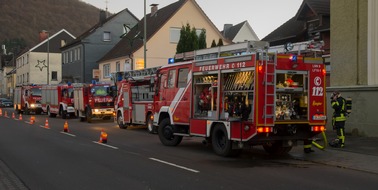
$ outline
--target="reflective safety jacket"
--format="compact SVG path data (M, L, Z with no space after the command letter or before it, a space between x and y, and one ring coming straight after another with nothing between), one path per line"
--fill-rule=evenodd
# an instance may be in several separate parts
M346 119L346 109L345 111L346 102L344 98L340 97L339 97L335 100L332 99L331 102L332 107L334 110L333 116L335 119L335 121L345 121Z

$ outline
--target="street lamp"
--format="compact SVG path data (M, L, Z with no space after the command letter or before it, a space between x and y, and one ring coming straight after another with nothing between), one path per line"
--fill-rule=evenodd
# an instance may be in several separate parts
M143 38L144 50L144 68L146 68L146 60L147 62L146 55L146 39L147 41L146 35L147 25L146 18L147 20L146 15L146 0L144 0L144 34Z
M50 49L49 44L49 32L45 30L42 31L42 32L47 34L47 84L48 86L50 82L49 77L49 47Z

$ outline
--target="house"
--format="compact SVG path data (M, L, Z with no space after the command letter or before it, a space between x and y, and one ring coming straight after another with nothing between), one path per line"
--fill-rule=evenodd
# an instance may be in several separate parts
M110 73L118 71L122 71L137 70L145 68L150 68L168 64L168 59L173 58L176 52L176 47L180 37L180 29L187 24L197 29L198 33L204 28L206 31L206 42L208 47L210 47L212 41L222 39L225 45L229 43L227 39L225 39L216 27L206 15L196 2L195 0L178 0L178 1L160 9L158 9L158 4L151 4L151 13L148 14L133 28L126 35L117 45L98 61L101 77L100 75L100 80L105 81L110 80ZM144 19L146 19L146 51L144 51L143 37L144 35ZM144 61L144 57L146 57L146 61Z
M62 48L62 68L63 82L72 82L89 83L94 79L98 78L98 66L97 61L102 57L121 40L120 36L126 32L126 26L133 27L139 20L127 9L125 9L107 18L105 10L100 12L100 19L98 23L86 31L74 40Z
M272 32L262 39L262 41L268 41L271 46L283 45L289 42L293 43L312 40L319 41L324 41L323 51L322 57L324 57L327 73L327 86L330 86L330 19L330 0L303 0L303 1L296 15L283 24Z
M33 47L34 48L24 50L19 56L17 56L15 65L16 67L16 85L37 84L58 84L61 80L61 52L60 48L68 42L76 38L74 36L64 29L63 29L51 36L47 31L41 31L39 35L40 43Z
M244 21L234 26L235 25L230 24L224 24L224 28L221 32L226 38L234 43L242 42L247 41L259 41L259 39L258 37L250 25L248 21Z

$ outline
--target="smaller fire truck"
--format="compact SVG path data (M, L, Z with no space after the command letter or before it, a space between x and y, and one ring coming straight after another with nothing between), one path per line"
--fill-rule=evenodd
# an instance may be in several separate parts
M65 84L66 85L43 85L41 90L42 92L42 101L41 99L42 106L42 110L50 117L56 117L56 115L61 115L62 119L66 119L68 115L74 117L75 115L75 110L73 106L73 87L74 86Z
M22 113L26 115L30 114L30 112L33 112L37 114L41 114L42 112L41 99L41 86L37 85L26 85L24 86L18 86L15 88L14 97L14 108L17 113Z
M161 67L157 72L157 77L154 100L154 125L158 125L158 136L163 145L176 146L182 141L183 137L202 137L211 144L215 153L222 156L234 156L239 155L245 144L251 146L262 145L266 152L273 154L287 154L297 142L310 140L325 130L326 118L325 80L326 74L322 57L317 58L313 54L309 56L302 54L269 52L269 43L261 41L257 42L249 41L246 42L206 49L196 50L192 61L171 64Z
M74 107L76 116L80 118L80 121L85 121L86 119L88 123L91 123L94 118L100 119L109 120L114 116L114 107L113 90L109 84L103 84L95 83L93 84L73 84L74 88Z
M130 125L139 125L146 126L148 131L151 133L157 132L152 123L153 119L153 106L154 84L154 79L156 75L157 68L150 68L139 70L130 71L124 72L118 72L112 75L118 77L115 79L117 88L117 93L115 99L115 105L116 119L117 123L121 129L126 129Z

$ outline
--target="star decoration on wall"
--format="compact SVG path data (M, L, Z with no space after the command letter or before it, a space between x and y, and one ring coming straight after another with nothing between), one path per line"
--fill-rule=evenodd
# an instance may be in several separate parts
M41 72L43 69L43 68L47 68L47 65L44 63L47 61L43 60L39 61L41 60L37 60L38 63L35 67L39 68Z

